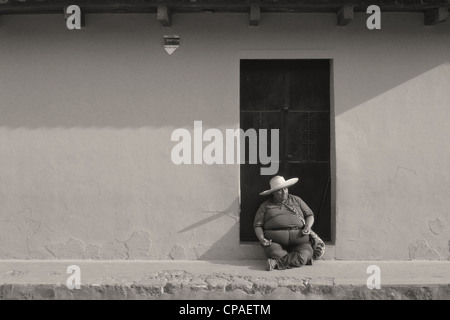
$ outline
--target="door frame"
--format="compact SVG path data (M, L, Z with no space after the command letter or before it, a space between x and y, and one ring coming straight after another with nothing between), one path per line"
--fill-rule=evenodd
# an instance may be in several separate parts
M244 59L257 59L261 60L286 59L330 59L330 165L331 181L330 185L331 199L331 219L330 223L331 233L331 241L325 241L328 244L334 245L336 240L336 202L337 198L336 181L336 146L335 113L335 92L334 88L335 76L334 71L337 65L338 60L335 53L330 50L317 50L314 49L310 50L238 50L235 59L235 86L234 90L236 99L235 102L236 107L235 110L238 121L237 128L240 128L240 61ZM240 165L238 165L238 202L239 218L241 214L241 178ZM239 239L240 244L247 244L248 242Z

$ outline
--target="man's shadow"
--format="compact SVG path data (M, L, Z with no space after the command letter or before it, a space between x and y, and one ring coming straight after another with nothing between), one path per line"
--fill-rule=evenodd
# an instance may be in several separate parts
M237 266L248 266L249 269L254 270L264 270L264 265L263 261L265 260L264 252L257 242L240 242L240 228L239 205L238 196L226 209L220 211L215 211L213 215L192 224L178 231L178 233L188 232L225 216L228 216L236 221L230 229L218 240L210 246L202 253L198 256L198 260L206 260L212 263ZM233 259L228 259L225 257L233 257Z

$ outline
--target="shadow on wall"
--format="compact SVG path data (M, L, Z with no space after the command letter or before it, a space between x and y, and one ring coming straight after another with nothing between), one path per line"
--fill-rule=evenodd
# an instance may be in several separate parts
M264 253L261 247L257 244L244 244L239 242L239 224L235 224L230 230L217 241L209 247L206 251L199 255L198 260L208 260L231 265L235 263L242 265L239 261L235 262L235 260L261 260L265 259ZM233 242L232 246L228 245ZM261 269L264 268L262 264Z
M227 32L226 38L217 40L221 45L214 51L211 37L198 37L197 24L206 23L208 27L211 21L192 21L184 26L186 37L195 37L195 45L187 46L169 58L160 45L160 30L149 30L148 19L137 16L129 21L112 14L100 24L78 33L71 33L59 27L60 18L14 17L2 22L0 57L3 82L0 91L2 97L0 126L14 128L65 127L128 128L173 126L178 127L191 127L194 120L201 120L209 113L208 125L216 127L227 122L234 123L238 113L223 111L225 106L237 112L239 69L235 52L250 40L255 41L255 47L269 43L281 50L299 36L296 28L285 30L275 38L267 38L267 33L255 33L246 26L236 25L222 17L221 25L213 24L209 32ZM340 48L330 56L335 60L334 71L335 90L339 96L336 115L347 111L448 61L450 34L444 24L428 29L423 27L422 15L418 13L417 18L408 18L406 22L394 21L399 25L398 30L383 29L376 33L369 33L357 23L341 28L334 25L308 30L308 38L321 39L326 46ZM217 55L224 58L217 64ZM211 51L208 55L203 54L206 48ZM289 23L299 23L291 17ZM336 19L325 15L323 19Z
M239 206L238 197L225 210L218 212L207 218L203 219L184 228L177 233L187 232L206 225L225 216L232 218L235 222L229 231L225 233L222 237L211 245L198 246L196 250L198 253L198 260L214 260L253 259L263 259L264 257L263 252L259 246L252 243L244 244L240 242L240 236L239 227L240 229L239 217L237 213Z
M226 215L234 219L238 222L240 217L236 214L236 210L239 210L239 207L238 198L236 198L229 207L222 211L219 211L215 214L214 215L199 221L179 231L178 233L182 233L196 228L206 224L215 220L225 215ZM211 211L207 211L205 212L209 212Z

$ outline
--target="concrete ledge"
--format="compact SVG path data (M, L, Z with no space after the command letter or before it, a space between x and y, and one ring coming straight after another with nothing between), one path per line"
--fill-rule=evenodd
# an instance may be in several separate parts
M66 286L37 284L39 285L0 285L0 299L5 300L450 300L450 285L394 286L390 285L377 290L370 290L366 287L341 285L337 286L310 286L300 290L293 290L292 286L271 288L262 292L256 288L251 289L229 288L223 291L207 288L199 290L191 286L180 287L175 289L149 285L133 285L129 286L117 285L82 285L80 289L69 290Z
M274 270L269 272L264 270L264 261L259 260L239 261L62 261L37 261L9 260L0 262L0 299L71 300L103 300L107 299L124 300L172 300L303 300L307 299L322 300L406 300L450 300L450 261L318 261L312 266L280 271ZM381 289L368 289L366 282L371 273L367 273L367 267L376 264L380 269ZM69 289L66 284L67 280L71 275L67 273L67 266L79 265L81 285L79 289Z

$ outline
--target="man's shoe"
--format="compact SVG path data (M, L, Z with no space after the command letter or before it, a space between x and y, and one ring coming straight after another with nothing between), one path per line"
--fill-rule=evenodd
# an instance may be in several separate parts
M267 271L271 271L276 268L277 261L278 260L274 259L268 258L270 259L267 259L266 265L266 269Z

